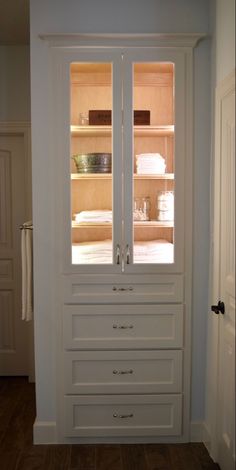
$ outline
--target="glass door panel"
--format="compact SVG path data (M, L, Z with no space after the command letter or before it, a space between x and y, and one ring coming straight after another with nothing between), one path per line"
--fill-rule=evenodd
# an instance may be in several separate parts
M174 152L175 127L174 72L174 64L162 62L142 62L133 64L133 88L132 92L133 98L133 154L133 264L168 264L174 262L174 237L175 233L174 214L175 157Z
M113 139L111 122L113 97L112 86L112 63L104 63L76 62L71 64L70 71L70 117L71 147L70 151L71 157L71 248L72 264L81 265L113 264L113 179L112 146Z

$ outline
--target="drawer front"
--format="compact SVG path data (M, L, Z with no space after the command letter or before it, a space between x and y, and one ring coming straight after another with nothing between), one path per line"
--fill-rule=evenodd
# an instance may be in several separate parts
M88 305L84 306L64 305L63 326L63 339L65 349L136 349L181 348L183 344L183 305Z
M64 291L64 303L90 303L112 303L116 304L123 303L138 303L143 302L148 303L161 302L159 303L183 302L183 275L144 275L140 278L132 275L123 275L118 277L113 275L106 277L105 275L99 283L99 276L65 276L63 281Z
M65 372L64 376L65 382L65 394L93 394L144 393L178 393L182 391L182 351L178 350L164 351L112 351L106 352L102 351L90 352L69 352L65 353Z
M146 395L102 396L87 397L65 396L65 413L66 417L65 430L66 437L109 436L176 436L181 434L182 395L156 395L150 396Z

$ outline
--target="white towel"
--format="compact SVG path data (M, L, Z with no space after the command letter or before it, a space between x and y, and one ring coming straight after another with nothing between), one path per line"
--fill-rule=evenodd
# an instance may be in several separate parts
M164 157L163 157L158 153L147 153L145 154L140 154L136 155L136 162L137 174L164 174L165 172L166 166Z
M32 319L33 307L33 295L32 288L33 290L32 275L32 229L26 227L32 227L32 222L29 221L24 224L21 232L21 246L22 268L22 320L30 321Z
M80 223L112 223L112 211L110 210L91 210L89 211L83 211L74 215L75 217L75 222Z
M72 244L72 264L112 264L112 240L105 240L103 241L97 241L86 243ZM134 242L134 262L137 263L173 263L174 259L174 245L162 239L158 240Z

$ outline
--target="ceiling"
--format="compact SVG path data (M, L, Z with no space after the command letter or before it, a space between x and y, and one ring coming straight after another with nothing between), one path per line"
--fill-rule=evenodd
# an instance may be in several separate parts
M29 44L30 40L29 15L29 0L0 0L0 45L18 45Z

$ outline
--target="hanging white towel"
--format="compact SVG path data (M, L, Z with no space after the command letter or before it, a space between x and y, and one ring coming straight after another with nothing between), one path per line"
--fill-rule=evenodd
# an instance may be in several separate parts
M32 261L33 263L32 254L32 222L28 222L24 223L21 232L21 245L22 267L22 320L30 321L32 319L33 307L33 295L32 288L33 290L32 275Z

